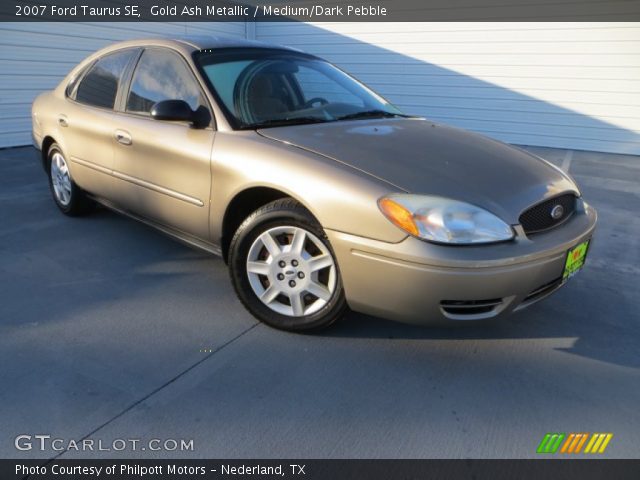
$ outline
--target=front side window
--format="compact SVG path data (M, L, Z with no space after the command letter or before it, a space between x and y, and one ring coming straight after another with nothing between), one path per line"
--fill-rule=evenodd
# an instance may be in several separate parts
M152 108L155 103L165 100L184 100L194 111L205 104L200 88L188 67L178 54L169 51L157 49L149 49L144 51L137 65L132 79L131 86L126 105L126 111L141 114L150 114Z
M232 48L200 52L195 55L195 60L233 124L238 128L255 128L291 124L312 123L391 116L403 116L399 110L359 82L331 64L312 56L286 50Z
M114 108L117 93L124 71L136 52L135 50L126 50L109 54L99 59L89 70L79 83L75 95L75 100L88 105L112 109Z

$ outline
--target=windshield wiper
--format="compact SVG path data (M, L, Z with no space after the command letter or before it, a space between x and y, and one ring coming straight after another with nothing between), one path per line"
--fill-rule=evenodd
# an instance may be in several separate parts
M397 117L410 118L413 116L381 110L368 110L349 114L338 117L336 120L348 120L364 118L386 118Z
M318 117L306 116L308 117L292 117L277 119L272 119L248 125L244 128L250 128L252 129L259 128L295 125L311 124L316 123L324 123L330 121L324 118Z

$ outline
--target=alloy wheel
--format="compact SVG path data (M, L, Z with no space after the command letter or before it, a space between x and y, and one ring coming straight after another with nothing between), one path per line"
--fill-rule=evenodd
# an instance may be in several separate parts
M53 187L56 198L63 206L68 206L71 200L72 185L68 167L64 158L59 152L55 152L52 156L51 161L51 169L50 173Z
M312 314L318 311L330 301L335 292L337 284L337 269L331 252L319 238L307 230L293 226L279 226L265 231L256 238L251 246L247 257L246 270L250 285L257 297L269 308L275 312L294 317L300 317Z

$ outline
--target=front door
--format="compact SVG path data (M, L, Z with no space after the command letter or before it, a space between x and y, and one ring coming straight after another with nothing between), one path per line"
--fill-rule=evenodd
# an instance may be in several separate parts
M124 111L118 115L118 124L113 133L115 145L115 161L113 174L115 179L116 197L120 206L137 214L204 240L209 240L209 203L211 183L211 153L215 133L212 127L196 128L186 122L158 121L149 116L152 106L162 100L185 100L194 110L202 106L209 108L199 85L186 61L177 52L161 48L149 48L144 51L135 68L124 103Z

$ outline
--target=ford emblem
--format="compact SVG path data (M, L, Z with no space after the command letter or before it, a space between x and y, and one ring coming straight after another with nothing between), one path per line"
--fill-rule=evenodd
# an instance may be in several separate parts
M559 220L563 216L564 212L564 210L563 206L558 204L559 205L556 205L552 208L550 213L552 218L555 220Z

